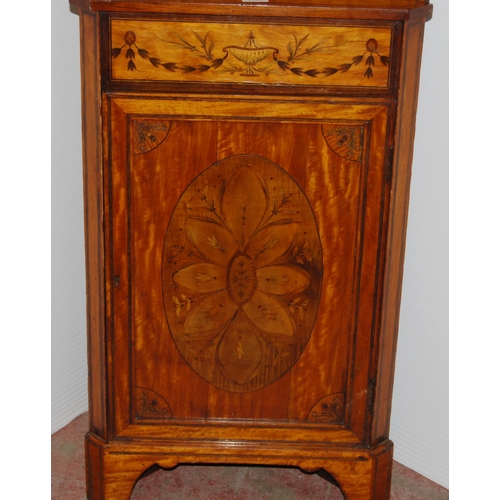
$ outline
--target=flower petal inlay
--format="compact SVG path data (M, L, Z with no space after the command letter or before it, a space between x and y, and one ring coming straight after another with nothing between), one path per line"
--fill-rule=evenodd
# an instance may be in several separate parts
M300 229L300 223L287 221L281 221L281 222L268 225L254 235L246 250L246 252L256 260L256 267L259 268L273 263L287 252L292 244L295 240Z
M228 230L219 224L207 219L201 219L188 217L186 220L186 228L187 234L193 245L203 257L214 263L225 267L231 258L238 249L238 245L235 239Z
M253 375L261 360L262 356L261 347L254 328L245 316L240 311L224 333L217 350L217 357L219 364L219 368L226 378L239 385L246 383Z
M218 333L233 317L239 307L230 300L226 291L223 290L202 298L199 303L193 304L185 320L183 331L184 334L208 335Z
M268 333L273 334L289 336L293 336L296 330L296 326L287 309L287 304L281 300L256 290L256 291L251 301L241 307L250 321L259 328Z
M249 239L260 224L263 218L267 208L267 194L264 182L262 178L255 170L250 167L245 165L238 168L229 176L224 185L221 204L223 216L226 221L228 226L235 236L240 245L240 250L243 251Z
M310 278L308 273L302 269L296 266L286 265L272 265L258 269L256 273L257 277L257 290L276 295L284 295L292 293L299 293L306 289L310 283Z
M173 281L179 285L183 286L195 292L204 293L216 292L225 288L226 273L226 269L217 265L209 263L196 263L176 271L173 275Z

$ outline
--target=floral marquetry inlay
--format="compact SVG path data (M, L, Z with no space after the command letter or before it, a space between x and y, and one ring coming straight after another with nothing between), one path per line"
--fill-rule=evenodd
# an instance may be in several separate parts
M311 334L318 306L321 287L322 263L320 239L311 206L299 185L280 167L261 157L250 155L237 155L225 159L213 165L192 181L179 199L169 224L165 241L163 264L164 303L169 326L174 340L186 362L206 381L227 391L244 392L258 389L275 381L291 368L302 352Z
M309 415L308 421L320 423L339 423L344 420L345 402L345 395L341 393L327 395L315 404Z
M323 125L322 129L325 140L331 149L336 153L343 158L354 161L361 161L363 144L363 127L354 125Z
M135 139L134 146L134 154L141 154L149 152L158 147L167 137L170 127L170 122L164 121L159 122L143 120L134 120L133 124L134 138Z
M142 387L135 387L135 396L136 418L141 419L158 419L171 418L172 415L170 407L166 400L153 390Z

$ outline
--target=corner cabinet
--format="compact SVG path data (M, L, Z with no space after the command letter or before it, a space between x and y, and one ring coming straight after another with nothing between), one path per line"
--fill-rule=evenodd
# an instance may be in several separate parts
M85 442L89 500L127 500L139 476L155 463L164 468L196 463L292 466L307 471L326 470L337 482L347 500L389 500L393 444L388 438L421 51L425 21L431 17L432 7L422 0L350 0L245 2L71 0L72 8L80 15L87 285L90 429Z

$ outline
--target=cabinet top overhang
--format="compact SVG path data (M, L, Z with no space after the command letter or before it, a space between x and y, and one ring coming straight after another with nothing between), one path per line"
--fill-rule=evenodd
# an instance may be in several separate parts
M416 18L428 20L432 17L432 5L426 0L272 0L243 0L239 1L231 0L184 0L180 1L164 0L69 0L70 4L75 7L91 11L96 11L130 13L153 13L198 14L269 17L300 17L350 19L391 20L406 20Z

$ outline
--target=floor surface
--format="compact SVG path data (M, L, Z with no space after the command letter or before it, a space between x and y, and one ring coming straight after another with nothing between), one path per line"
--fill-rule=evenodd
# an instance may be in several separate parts
M169 471L159 469L153 470L139 479L132 493L130 500L344 500L341 490L317 474L307 474L293 468L192 465L183 465ZM88 428L88 413L84 413L58 432L52 435L52 500L86 500L85 483L84 438ZM395 461L393 469L391 500L448 500L449 491Z

